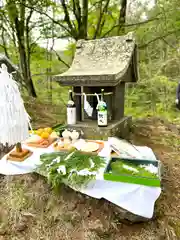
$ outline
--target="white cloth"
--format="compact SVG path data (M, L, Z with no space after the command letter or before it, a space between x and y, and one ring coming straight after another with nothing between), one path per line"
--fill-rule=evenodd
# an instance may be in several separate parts
M29 133L28 132L28 125L30 121L30 118L26 111L18 86L17 82L13 80L12 75L7 72L7 66L3 63L0 68L0 111L1 115L0 120L0 143L4 144L4 146L7 142L9 145L13 145L17 143L17 142L21 142L28 138Z
M92 197L99 199L103 198L137 215L148 218L152 218L153 214L154 206L155 202L160 195L162 189L158 187L150 187L141 185L125 183L109 181L104 180L103 177L104 168L102 168L97 175L95 180L90 182L87 187L81 190L81 192ZM11 175L24 174L29 173L35 171L36 166L40 165L40 155L44 153L49 153L53 151L53 147L51 146L46 149L37 149L23 145L23 147L27 148L34 152L32 156L27 159L23 162L17 162L7 161L5 155L0 162L0 173L6 175ZM146 147L136 147L141 153L142 151L142 156L146 155L148 159L156 160L155 156L150 148ZM105 146L100 155L103 156L107 155L109 152L108 144L106 141ZM109 161L107 157L107 163Z

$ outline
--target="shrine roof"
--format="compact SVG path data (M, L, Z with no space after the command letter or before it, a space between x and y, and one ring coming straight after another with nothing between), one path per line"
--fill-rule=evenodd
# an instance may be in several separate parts
M59 75L55 75L55 79L63 85L76 86L113 86L117 85L120 81L129 82L136 82L138 78L137 63L137 50L135 41L131 32L129 34L122 36L118 36L107 38L92 40L78 40L76 47L76 51L73 62L70 68L65 72ZM129 74L126 74L130 68ZM128 77L128 79L124 79Z

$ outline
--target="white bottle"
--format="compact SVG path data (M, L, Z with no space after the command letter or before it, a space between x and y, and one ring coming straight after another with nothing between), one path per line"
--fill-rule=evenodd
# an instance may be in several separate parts
M69 98L67 106L67 123L68 125L72 125L76 124L76 108L72 95L72 90L69 90Z
M104 91L102 88L101 93L101 99L98 104L98 113L97 111L98 117L97 115L98 125L100 127L106 127L108 124L108 118L107 109L107 105L105 101L104 100Z

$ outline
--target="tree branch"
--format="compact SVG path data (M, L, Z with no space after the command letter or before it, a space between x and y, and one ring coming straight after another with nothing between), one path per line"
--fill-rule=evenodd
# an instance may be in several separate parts
M180 29L176 29L178 30L171 31L161 36L159 36L146 43L137 47L140 49L143 49L152 43L158 40L161 40L169 36L178 32L180 32Z
M107 1L103 10L103 15L107 13L108 12L108 8L110 1L111 0L107 0ZM106 19L105 17L100 25L99 34L99 36L101 36L102 30L104 26Z
M54 23L58 25L64 29L66 31L73 37L74 37L72 34L72 33L67 27L62 24L61 24L59 20L56 20L54 19L45 12L41 12L43 11L37 9L37 8L30 6L29 6L25 4L23 5L29 9L31 9L38 13L47 17ZM19 3L20 6L22 3Z
M121 6L119 14L118 27L117 31L117 35L121 34L120 33L120 29L123 28L122 32L123 31L124 33L125 29L126 14L127 2L127 0L121 0Z
M89 0L82 0L82 29L81 27L82 31L80 35L79 38L87 39L88 29L88 6Z
M9 54L8 53L7 46L4 34L4 28L2 28L2 34L1 35L2 39L3 45L4 46L0 45L4 50L4 52L7 58L9 59Z
M103 13L102 7L102 3L103 4L101 0L99 3L98 9L99 7L99 13L100 11L99 16L99 17L96 27L94 34L93 39L96 39L97 35L99 31L100 26L103 15L104 11Z
M53 50L55 53L59 61L62 62L65 66L69 68L70 67L69 64L66 63L57 52L53 49Z
M176 50L178 48L173 46L167 41L166 40L166 39L162 37L162 39L164 42L166 44L170 47Z
M35 41L31 42L30 47L29 49L32 54L33 51L33 47L35 47L37 43L37 42L41 37L40 35Z
M125 24L124 27L128 27L139 26L153 21L160 20L160 18L156 17L154 18L140 22L129 24ZM103 37L105 37L110 33L116 28L120 25L118 24L115 25L102 36Z
M30 12L28 16L27 16L25 28L26 28L26 43L27 49L26 53L27 55L28 65L30 68L30 62L31 52L31 48L29 36L30 32L29 30L29 26L30 20L34 11L35 10L30 9Z
M76 38L77 36L77 32L75 28L73 26L71 22L69 14L66 3L65 4L65 0L61 0L61 5L62 5L65 17L64 20L67 24L69 28L71 31L72 35Z
M80 29L82 23L81 20L81 9L80 5L79 0L72 0L73 4L73 12L76 18L78 25L78 29Z

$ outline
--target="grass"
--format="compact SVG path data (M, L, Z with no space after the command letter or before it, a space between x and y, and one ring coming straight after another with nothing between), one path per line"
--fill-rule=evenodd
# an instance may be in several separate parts
M150 146L165 165L165 172L163 178L163 191L156 204L155 211L155 219L146 223L136 224L122 223L121 218L116 207L104 200L97 200L78 193L64 186L58 194L53 193L46 181L46 179L36 174L30 174L21 176L7 177L1 177L0 186L0 239L6 240L14 240L19 239L30 240L70 240L88 240L92 239L97 240L101 239L118 240L136 240L180 239L180 220L179 215L180 197L180 176L179 172L180 164L180 158L177 149L177 143L179 136L174 134L168 127L168 125L157 119L150 118L148 119L135 122L134 132L131 139L137 144ZM172 143L170 139L176 139Z
M104 200L97 200L76 192L69 188L63 186L59 194L55 194L47 183L46 179L36 174L31 174L9 177L1 176L0 183L0 240L97 240L101 239L118 240L158 240L165 239L169 240L180 239L180 220L179 216L180 206L180 175L179 171L180 167L179 144L179 127L161 118L150 117L145 119L140 119L134 122L132 141L137 145L146 145L152 148L155 153L163 163L165 169L162 182L163 186L163 191L155 206L155 218L151 221L145 223L133 224L122 222L123 210ZM32 117L34 128L54 125L65 120L65 109L63 104L59 105L51 104L47 101L37 100L33 100L29 99L25 99L25 104L29 113Z

